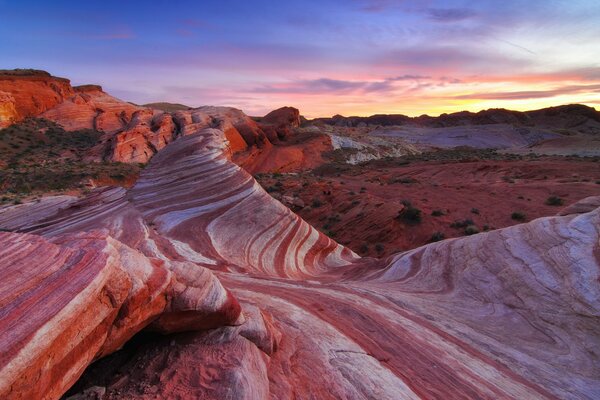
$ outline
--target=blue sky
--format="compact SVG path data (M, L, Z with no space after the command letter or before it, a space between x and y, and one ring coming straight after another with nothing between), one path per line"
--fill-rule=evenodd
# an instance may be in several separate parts
M293 105L309 116L340 114L403 113L413 115L495 107L526 109L575 102L598 106L600 97L600 1L400 1L333 0L307 1L126 1L0 1L0 68L39 68L71 79L74 84L98 83L115 96L132 102L171 101L197 106L207 104L235 106L257 116L282 105Z

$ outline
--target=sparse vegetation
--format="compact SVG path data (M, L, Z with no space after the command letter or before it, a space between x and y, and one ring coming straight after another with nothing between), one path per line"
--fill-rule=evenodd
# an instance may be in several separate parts
M480 232L478 227L475 225L468 225L465 229L464 233L467 235L471 235L476 234Z
M87 182L92 180L106 184L117 184L126 185L132 183L137 177L141 168L139 164L130 164L103 162L89 162L83 158L97 144L102 132L91 130L82 130L67 132L54 122L42 119L29 119L0 130L0 186L4 193L1 203L15 202L32 195L70 190L84 191Z
M445 215L445 214L442 210L436 209L431 212L431 215L436 217Z
M564 204L564 203L563 199L557 196L551 196L546 199L545 204L551 206L560 206Z
M430 242L437 242L445 239L445 234L442 232L438 231L433 233L430 239Z
M403 203L405 207L399 211L397 218L402 220L408 223L414 223L412 224L420 223L422 218L421 219L421 214L422 214L421 210L415 207L408 201L404 200Z
M322 201L318 198L314 198L312 201L311 206L313 208L318 208L322 206L323 205Z
M450 227L457 229L460 228L466 228L466 227L471 225L475 225L474 221L472 219L468 218L467 219L461 220L457 220L452 223L451 223Z
M518 221L524 221L526 220L526 216L523 212L517 211L516 211L511 214L511 219Z
M369 247L367 243L362 243L359 249L359 253L365 255L363 254L367 254L369 251Z

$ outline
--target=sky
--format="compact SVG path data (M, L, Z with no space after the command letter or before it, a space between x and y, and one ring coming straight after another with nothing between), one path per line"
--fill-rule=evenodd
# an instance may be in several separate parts
M139 104L162 101L183 103L190 106L225 105L240 108L250 115L261 115L281 106L296 106L306 117L398 113L412 116L499 107L524 110L577 102L600 108L600 0L405 1L401 0L246 0L62 1L0 0L0 68L37 68L71 80L74 85L96 83L115 96Z

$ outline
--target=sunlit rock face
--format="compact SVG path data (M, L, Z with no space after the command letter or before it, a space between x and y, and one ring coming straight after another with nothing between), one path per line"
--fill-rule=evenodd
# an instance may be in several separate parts
M600 397L600 237L600 210L593 198L560 215L486 233L438 242L380 260L362 258L319 232L266 193L248 173L230 160L244 146L269 145L255 123L237 109L206 107L167 114L133 106L108 112L124 119L106 117L110 158L148 163L133 188L98 188L82 199L63 196L6 208L0 211L0 229L14 231L0 233L0 350L0 397L9 399L58 398L82 375L103 388L108 399L185 398L230 399L592 399ZM169 335L138 347L127 361L112 354L143 329ZM84 106L113 103L97 87L86 87L60 105L72 109L80 100ZM98 123L97 117L72 115L71 121L84 128ZM85 368L100 358L103 371Z
M8 125L13 122L21 120L27 117L36 116L53 107L73 95L74 92L69 80L52 76L46 72L33 70L0 70L0 127Z
M299 110L293 107L282 107L269 113L260 119L260 124L263 129L271 141L275 141L279 139L284 139L291 135L292 129L301 126L301 119Z
M11 94L6 92L0 91L0 128L3 128L17 121L19 118L15 105L16 102L14 98Z

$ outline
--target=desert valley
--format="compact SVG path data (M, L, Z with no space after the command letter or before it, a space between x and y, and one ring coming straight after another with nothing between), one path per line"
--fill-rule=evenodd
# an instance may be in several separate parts
M0 267L2 271L0 397L8 399L108 399L157 398L273 399L296 398L593 399L600 395L599 356L600 113L589 106L571 105L526 112L497 110L414 118L397 115L306 120L296 108L284 107L261 117L250 117L235 108L156 104L141 106L119 100L94 85L72 87L69 80L35 70L13 70L0 73L3 204L0 213Z
M0 0L0 400L600 400L600 3L596 0L561 1L377 0L272 0L80 1Z

